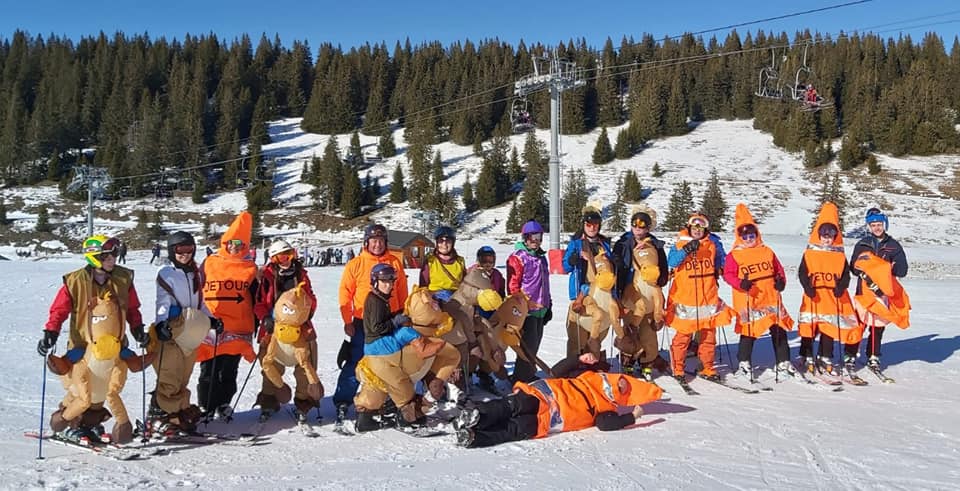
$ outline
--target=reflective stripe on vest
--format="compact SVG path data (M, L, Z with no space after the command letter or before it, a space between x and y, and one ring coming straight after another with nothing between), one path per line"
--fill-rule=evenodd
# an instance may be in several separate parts
M546 380L539 379L527 384L542 394L547 403L550 416L550 421L549 432L562 432L564 424L557 401L552 389L548 384Z
M681 320L702 320L707 319L716 315L721 311L724 305L722 301L718 301L715 305L692 306L684 305L678 303L674 304L674 313L675 317Z

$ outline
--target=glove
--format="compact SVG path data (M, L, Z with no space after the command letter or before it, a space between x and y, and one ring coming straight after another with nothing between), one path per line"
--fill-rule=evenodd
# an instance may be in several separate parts
M544 316L544 324L545 324L551 321L553 317L552 309L552 305L551 307L548 307Z
M784 291L786 283L786 282L785 278L779 277L779 276L774 278L774 287L776 291L780 292Z
M405 314L399 313L394 316L391 320L395 328L399 328L405 325L410 325L412 322L411 318Z
M840 284L836 284L833 289L834 296L837 298L841 298L846 290L844 286Z
M162 342L168 341L172 339L172 331L167 320L163 320L155 323L154 327L158 340Z
M881 296L885 295L884 293L868 275L864 273L861 273L861 277L864 281L867 288L874 292L876 295Z
M688 254L694 253L699 247L699 241L693 240L683 246L682 249Z
M145 331L143 323L131 328L131 332L134 338L142 349L148 346L150 342L150 338L149 334Z
M343 368L347 363L350 360L352 348L351 342L345 339L342 343L337 356L337 365L339 369L343 369Z
M815 289L811 286L803 286L804 295L810 298L814 298L816 294Z
M260 326L261 330L265 331L267 334L271 335L274 333L275 323L274 319L271 317L266 317L260 321Z
M740 289L746 292L749 292L752 288L754 284L753 281L750 280L746 278L742 278L740 282Z
M38 354L45 357L49 353L51 349L55 347L59 334L60 333L56 331L44 330L44 334L42 339L38 342L37 349Z
M210 328L214 330L218 336L224 332L224 326L222 321L218 318L214 317L210 317Z

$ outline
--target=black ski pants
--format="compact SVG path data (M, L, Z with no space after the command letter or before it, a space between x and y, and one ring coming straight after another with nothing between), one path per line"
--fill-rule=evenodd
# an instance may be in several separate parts
M492 400L482 403L478 407L480 418L474 429L474 441L471 447L487 447L502 443L530 439L537 435L540 399L523 392L518 392L502 399Z
M197 388L197 396L200 407L209 412L224 405L229 405L237 390L237 375L241 355L219 355L202 363Z
M786 331L781 327L777 325L772 325L769 330L771 340L775 354L776 363L789 360L789 348ZM751 361L754 344L757 338L741 335L738 348L738 360L742 362L745 361Z
M543 317L528 316L524 322L521 335L521 339L524 347L529 351L530 356L536 357L542 340L545 321ZM525 361L518 357L515 364L512 381L530 382L537 379L536 374L537 369L535 364Z

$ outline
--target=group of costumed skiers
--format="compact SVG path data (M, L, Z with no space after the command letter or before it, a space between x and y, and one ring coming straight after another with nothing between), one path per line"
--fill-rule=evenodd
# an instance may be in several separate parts
M700 377L720 381L715 365L716 330L733 322L740 337L735 376L754 380L751 359L755 339L770 331L778 375L797 377L787 346L787 332L795 326L780 296L788 281L781 262L762 240L758 226L745 205L738 204L733 249L727 253L705 214L693 213L667 253L664 242L652 235L657 214L646 207L632 214L629 230L614 243L600 233L602 218L598 204L584 207L581 230L570 239L561 264L569 277L566 357L551 368L537 357L545 326L553 317L543 226L533 220L525 223L503 274L496 267L496 253L489 245L479 249L472 267L456 250L456 230L443 225L434 232L435 248L425 256L417 285L410 291L401 259L388 249L388 230L378 223L365 228L361 252L344 266L338 294L345 338L337 357L340 374L333 397L337 427L341 429L351 404L356 406L355 431L369 431L391 426L418 428L428 423L426 415L451 402L460 410L455 422L458 445L480 447L591 427L609 431L633 425L642 414L641 405L660 398L662 389L653 382L654 370L670 374L684 385L686 352L694 347L701 364ZM177 231L166 240L169 263L158 270L155 323L145 328L131 270L116 264L120 241L100 235L84 240L85 267L65 275L37 348L51 371L61 376L67 395L49 420L52 430L68 440L130 442L135 433L120 395L128 373L152 367L157 375L142 436L193 433L202 421L231 419L240 359L259 363L264 377L256 401L263 422L292 399L297 419L303 423L325 395L317 371L317 337L310 319L318 306L306 269L291 244L275 239L268 250L269 262L260 269L248 258L253 217L241 212L220 239L221 247L198 265L194 237ZM867 332L867 365L880 371L880 343L886 325L909 326L909 300L898 280L908 273L903 247L886 233L889 220L878 208L867 211L868 235L857 243L848 263L836 207L828 202L821 208L798 270L803 294L799 315L801 371L838 376L831 359L835 340L843 344L843 371L853 377L862 335ZM613 373L601 345L612 328L621 368ZM665 324L674 330L668 362L659 355L658 332ZM475 376L479 387L504 397L477 404L467 399ZM61 326L70 318L67 353L54 355ZM721 276L733 289L732 309L718 296ZM189 384L195 363L201 363L194 405ZM287 367L293 370L295 386L292 390L282 378ZM517 355L510 375L505 366L508 348ZM129 348L124 323L141 350ZM854 298L847 292L851 278L858 279ZM116 422L109 433L103 425L112 415ZM820 336L819 352L814 353L814 337Z

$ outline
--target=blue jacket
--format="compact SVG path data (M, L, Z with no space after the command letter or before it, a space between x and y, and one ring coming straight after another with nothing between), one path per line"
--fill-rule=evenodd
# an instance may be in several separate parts
M563 261L564 272L569 273L569 286L568 291L570 300L574 300L583 285L588 285L586 272L588 266L585 260L579 256L583 248L583 233L579 233L573 236L566 249ZM602 248L610 259L616 269L616 260L612 251L609 239L602 235L598 235L598 243Z

